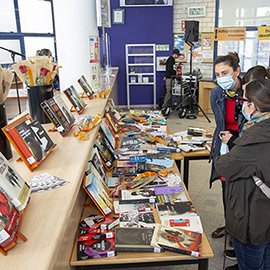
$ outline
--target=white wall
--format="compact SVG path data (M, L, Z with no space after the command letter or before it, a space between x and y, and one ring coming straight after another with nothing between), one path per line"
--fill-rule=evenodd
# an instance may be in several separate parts
M181 20L194 20L199 21L199 32L202 33L213 32L215 23L215 6L216 0L174 0L174 18L173 33L181 33ZM193 6L206 6L206 16L201 18L189 18L187 15L187 8ZM193 63L192 66L193 70L197 67L202 71L203 78L212 78L213 72L213 63ZM190 68L188 62L183 65L183 73L189 73Z
M76 89L80 90L77 80L83 73L87 79L90 80L89 55L89 36L98 36L96 20L96 5L94 0L53 0L54 8L55 26L57 50L58 64L64 67L59 69L60 85L61 92L73 84Z

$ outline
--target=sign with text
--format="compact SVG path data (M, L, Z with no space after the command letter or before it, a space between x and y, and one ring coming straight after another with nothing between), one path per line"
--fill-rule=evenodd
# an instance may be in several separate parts
M258 40L270 40L270 26L264 26L262 27L258 27Z
M215 41L227 41L225 40L232 41L241 41L245 40L246 36L246 28L244 27L240 27L242 28L215 28L214 37Z

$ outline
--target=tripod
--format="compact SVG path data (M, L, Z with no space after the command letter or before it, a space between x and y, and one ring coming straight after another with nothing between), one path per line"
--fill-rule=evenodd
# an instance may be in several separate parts
M206 119L207 119L209 123L211 123L210 119L207 116L201 107L198 103L196 99L196 97L192 92L192 48L194 45L192 42L188 41L187 42L188 38L184 41L190 46L190 77L188 93L186 94L185 95L184 99L181 101L179 103L173 110L171 114L183 105L186 101L187 100L189 100L189 111L192 111L191 105L192 107L192 102L198 107L203 114ZM198 118L194 115L187 117L187 118L191 119L195 119Z
M21 114L21 108L19 95L18 84L16 72L14 72L14 76L16 88L17 100L18 104L19 114ZM2 49L11 53L11 57L14 65L15 63L15 55L18 55L24 57L26 56L22 54L12 50L5 48L0 46L0 49Z

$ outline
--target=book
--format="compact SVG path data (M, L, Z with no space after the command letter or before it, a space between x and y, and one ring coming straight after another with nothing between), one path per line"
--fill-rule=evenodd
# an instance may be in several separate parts
M80 97L76 90L75 90L74 86L70 86L70 87L63 91L65 95L66 95L68 99L71 103L75 110L80 114L83 110L85 106L86 106L84 102Z
M118 177L123 175L124 176L130 176L137 175L137 171L136 167L114 167L113 170L112 176L114 177Z
M201 248L202 234L185 230L183 230L158 224L155 228L151 243L152 247L158 246L167 250L178 252L182 254L189 255L196 257L201 257Z
M159 248L157 248L150 246L154 231L154 229L150 228L116 228L115 231L115 243L116 251L147 252L159 252L162 250Z
M114 210L115 214L117 214L117 216L120 212L123 213L128 213L130 211L137 210L139 212L146 212L153 211L153 210L150 203L141 203L131 204L133 203L127 204L119 204L119 202L118 200L113 202Z
M197 215L197 213L195 209L194 210L194 206L191 201L183 201L179 202L163 203L157 203L156 205L160 218L163 216L168 216L193 215Z
M155 203L155 201L156 197L153 189L140 189L135 191L129 190L120 190L120 198L119 202L120 204L131 203Z
M3 131L14 147L23 161L31 171L36 168L41 161L43 161L50 152L55 146L55 145L39 122L37 121L33 121L29 114L26 114L16 120L3 128Z
M111 213L113 208L111 198L110 200L108 189L100 175L96 169L93 164L90 164L90 169L86 172L83 183L83 187L87 193L102 213L103 215L107 215Z
M16 171L9 163L2 153L0 151L0 187L1 187L3 191L2 191L5 195L14 205L19 211L23 210L26 206L30 196L30 189L28 185Z
M79 227L87 230L91 229L95 229L107 230L111 224L115 222L116 218L109 216L99 216L91 215L85 218L79 223Z
M166 169L166 167L162 165L158 165L146 163L137 163L137 171L138 173L142 173L147 171L154 172L158 172Z
M15 245L18 236L17 235L21 219L21 214L10 200L8 195L7 197L5 194L5 190L1 187L0 188L0 246L6 250L10 248Z
M103 180L107 183L107 178L104 166L101 159L100 155L97 148L94 147L91 153L89 161L90 162L92 163L100 175Z
M121 161L117 161L117 167L136 167L136 163L132 163L128 160L123 160Z
M113 149L117 148L116 147L117 140L114 132L107 119L105 118L101 120L101 124L100 126L102 131L106 137L106 138L110 144Z
M119 132L119 126L118 122L113 115L110 110L109 110L105 112L105 117L108 121L115 133Z
M110 177L108 178L106 179L108 180L105 180L106 183L109 188L113 188L119 186L121 183L121 179L118 177Z
M78 80L78 82L81 87L89 99L91 99L93 97L94 93L93 89L92 88L86 79L84 75L82 75Z
M155 226L155 221L153 211L145 211L141 212L137 210L132 210L128 212L120 212L119 217L120 223L120 227L131 228L154 228Z
M163 226L175 227L180 229L187 230L194 232L203 233L203 230L200 218L199 216L183 216L185 215L178 217L176 216L172 217L168 217L164 216L160 218L161 224L165 225Z

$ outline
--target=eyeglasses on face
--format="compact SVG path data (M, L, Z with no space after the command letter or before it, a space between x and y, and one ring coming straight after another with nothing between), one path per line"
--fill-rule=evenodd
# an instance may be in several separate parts
M251 101L242 97L238 97L238 103L239 101L240 105L244 105L243 104L245 101L249 103L251 102Z

